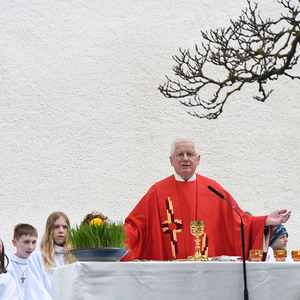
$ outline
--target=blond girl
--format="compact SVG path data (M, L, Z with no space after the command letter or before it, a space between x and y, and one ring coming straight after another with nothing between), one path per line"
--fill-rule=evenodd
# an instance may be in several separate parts
M52 290L51 286L52 282L52 277L50 269L56 267L61 267L74 261L71 255L67 255L71 247L68 241L68 235L67 231L70 226L70 223L67 215L62 212L53 212L48 218L46 223L44 235L40 244L40 248L38 248L32 253L28 259L28 264L26 273L25 290L25 300L52 300Z

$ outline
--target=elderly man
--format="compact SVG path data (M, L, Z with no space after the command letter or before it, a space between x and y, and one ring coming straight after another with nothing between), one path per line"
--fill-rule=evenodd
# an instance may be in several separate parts
M208 257L221 255L242 256L240 228L240 217L229 204L206 187L211 186L225 197L239 211L244 223L246 256L250 249L262 249L267 250L268 243L264 234L265 227L286 222L289 218L291 213L286 210L281 210L273 212L267 216L254 217L244 213L229 193L213 180L195 173L200 161L200 155L196 152L194 141L186 137L179 137L172 143L170 161L176 173L154 184L131 212L125 220L127 240L128 245L131 250L124 260L133 259L160 260L169 260L184 259L195 254L195 246L194 237L190 232L190 221L204 221L207 237Z

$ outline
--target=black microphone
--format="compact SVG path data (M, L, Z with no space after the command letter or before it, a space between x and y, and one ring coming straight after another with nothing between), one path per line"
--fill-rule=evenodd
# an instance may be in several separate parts
M225 196L220 193L212 187L210 186L208 186L208 190L209 189L221 198L224 199L225 199Z
M212 187L210 186L208 186L208 190L209 189L213 192L218 196L223 199L227 201L229 205L233 208L240 217L241 218L241 222L243 222L242 217L235 207L233 205L228 199L226 199L224 195L223 195Z
M245 243L244 226L243 219L241 215L238 211L228 199L226 199L224 195L223 195L212 187L210 186L208 186L209 191L210 190L222 199L226 200L229 205L233 208L235 212L239 215L240 219L241 234L242 248L242 254L243 266L244 284L244 299L247 300L249 299L248 294L247 284L246 267L245 248Z

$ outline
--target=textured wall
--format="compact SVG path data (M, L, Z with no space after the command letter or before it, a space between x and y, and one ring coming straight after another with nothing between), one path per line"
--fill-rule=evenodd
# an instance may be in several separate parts
M88 1L2 0L0 8L0 52L1 174L0 198L1 204L1 236L8 250L13 249L10 242L14 226L21 221L35 225L42 236L47 215L56 210L67 212L72 224L79 223L87 213L97 209L114 220L123 220L142 196L154 182L173 173L168 160L171 142L179 134L191 135L197 141L202 157L198 172L217 180L236 198L242 208L256 215L264 215L276 209L287 208L293 211L292 217L286 226L290 234L289 250L300 249L298 234L299 205L296 193L299 187L299 111L299 82L283 79L270 83L275 90L265 104L252 99L257 87L249 86L229 99L221 116L216 120L202 120L189 116L177 101L164 98L156 88L165 81L165 75L173 76L173 55L179 54L179 47L193 49L194 45L202 42L200 31L228 26L230 18L236 19L247 5L246 1L175 0L128 1L118 0ZM274 1L259 4L264 16L277 16L281 7Z

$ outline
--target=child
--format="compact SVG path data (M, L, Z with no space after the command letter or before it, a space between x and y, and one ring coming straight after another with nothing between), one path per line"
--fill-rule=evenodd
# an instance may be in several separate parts
M288 238L288 234L286 228L281 224L277 225L274 226L274 227L272 236L266 259L266 261L272 262L276 261L274 257L274 250L286 250L287 246ZM287 257L286 261L292 261L291 257Z
M67 255L71 247L68 241L67 229L71 226L68 217L62 212L53 212L48 218L46 223L45 230L40 246L32 253L28 259L27 271L25 285L25 300L48 300L52 299L52 287L51 289L52 279L51 268L56 267L61 267L76 260L71 255Z
M0 300L19 300L19 298L14 278L8 273L7 272L5 264L5 260L9 261L8 260L7 256L5 254L4 246L2 241L0 238Z
M94 212L87 214L81 223L81 225L89 224L92 220L97 219L103 220L101 221L104 222L109 223L108 218L101 213L96 211L92 211Z
M34 250L35 250L37 241L38 234L36 229L32 226L28 224L17 224L14 229L14 233L12 242L14 247L16 247L16 251L15 254L11 253L7 253L9 260L9 264L7 268L8 272L13 276L17 285L17 289L20 297L20 299L24 299L25 289L25 278L27 266L27 259Z

